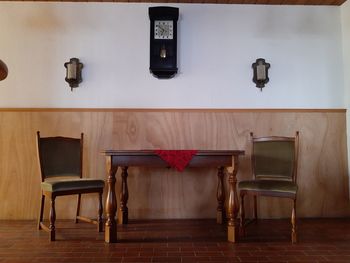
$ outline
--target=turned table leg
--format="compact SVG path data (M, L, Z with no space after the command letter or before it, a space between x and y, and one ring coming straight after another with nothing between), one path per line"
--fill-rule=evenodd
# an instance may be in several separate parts
M107 183L108 185L107 191L106 206L106 216L107 218L105 226L105 242L109 243L113 243L117 242L117 227L115 218L117 209L117 205L115 189L116 177L115 177L117 170L117 165L116 167L112 165L112 158L113 157L110 156L106 157L106 167L108 175Z
M127 183L128 171L127 173L128 167L122 167L122 175L121 173L122 180L120 196L120 206L118 216L118 224L127 224L128 222L128 209L127 205L128 197L128 187Z
M236 185L237 187L237 180L236 176L238 169L238 156L233 156L232 163L233 167L227 167L227 170L229 174L229 179L228 177L229 185L229 189L228 210L228 241L231 242L236 242L237 240L237 234L238 230L237 217L239 206Z
M223 182L224 176L224 167L219 167L217 176L218 176L217 195L218 206L217 207L217 222L218 224L222 224L225 219L225 210L224 205L225 201L225 197L224 180Z

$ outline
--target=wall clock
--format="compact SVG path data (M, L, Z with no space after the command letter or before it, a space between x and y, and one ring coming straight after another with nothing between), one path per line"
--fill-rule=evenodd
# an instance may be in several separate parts
M174 77L177 72L177 23L179 15L179 9L174 7L164 7L149 7L150 29L150 72L156 77L162 79L168 79Z

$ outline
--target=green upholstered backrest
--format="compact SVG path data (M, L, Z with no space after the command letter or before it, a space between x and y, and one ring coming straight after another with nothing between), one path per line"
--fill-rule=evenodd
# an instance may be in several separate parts
M257 179L272 179L289 180L293 180L294 167L295 157L295 140L273 140L270 139L265 141L253 141L253 159L252 157L254 174Z
M74 176L81 177L82 169L82 138L80 139L61 137L51 137L41 138L38 132L38 145L39 157L43 180L48 177L59 176Z

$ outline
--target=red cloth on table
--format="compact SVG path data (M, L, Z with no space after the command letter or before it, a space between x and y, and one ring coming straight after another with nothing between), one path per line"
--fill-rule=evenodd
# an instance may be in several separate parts
M197 150L155 150L155 153L159 156L165 161L172 167L181 172L183 171L188 164L192 159L193 157L197 152Z

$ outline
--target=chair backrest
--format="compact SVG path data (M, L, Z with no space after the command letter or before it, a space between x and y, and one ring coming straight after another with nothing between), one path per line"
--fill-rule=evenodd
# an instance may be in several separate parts
M255 179L263 179L284 180L296 182L299 140L299 132L296 132L295 137L281 137L277 136L261 137L258 138L253 136L251 132L252 144L252 168Z
M37 135L37 146L39 159L39 163L41 171L41 177L43 182L47 178L51 177L66 176L71 176L82 177L83 144L83 132L80 138L54 137L40 137L40 133L38 130Z

